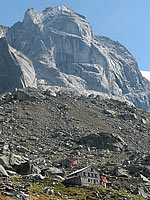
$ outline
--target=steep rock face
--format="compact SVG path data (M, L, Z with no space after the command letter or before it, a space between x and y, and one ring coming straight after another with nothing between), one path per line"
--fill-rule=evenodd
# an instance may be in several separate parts
M12 46L23 53L32 60L37 76L38 80L48 86L58 86L67 88L71 88L81 94L94 93L99 93L117 97L131 101L137 106L142 107L146 109L150 109L150 82L143 78L138 68L137 62L127 50L127 49L117 42L112 41L108 38L94 35L90 26L84 16L80 15L69 9L63 6L59 6L55 8L47 8L41 13L36 12L34 9L29 9L25 14L23 22L19 22L9 29L7 34L7 38L11 46Z
M25 56L24 55L8 45L6 39L4 38L0 38L0 72L1 70L0 79L0 93L4 93L5 92L10 91L15 88L22 88L30 86L32 87L36 87L36 81L34 69L30 60Z

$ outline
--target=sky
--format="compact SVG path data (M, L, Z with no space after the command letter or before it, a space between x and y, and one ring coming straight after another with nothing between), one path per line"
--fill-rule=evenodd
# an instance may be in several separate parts
M47 7L55 7L59 5L64 5L85 16L89 22L92 27L94 33L98 35L105 36L119 42L127 48L136 59L138 63L140 70L145 71L150 71L150 0L1 0L0 13L0 25L12 26L15 22L23 20L24 14L27 9L32 7L39 12L43 11Z

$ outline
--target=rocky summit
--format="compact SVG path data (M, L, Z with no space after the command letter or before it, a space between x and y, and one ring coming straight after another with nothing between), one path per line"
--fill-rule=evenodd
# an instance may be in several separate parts
M12 199L70 199L74 200L81 199L98 199L112 200L121 199L125 200L150 199L150 164L149 160L150 156L150 142L149 138L150 126L150 112L137 108L127 103L112 99L103 98L98 94L95 98L92 94L87 97L83 96L65 94L60 92L56 93L50 90L44 91L29 87L25 89L19 89L12 92L6 93L0 96L0 134L1 138L0 143L0 182L0 195ZM90 165L95 166L103 174L107 177L107 188L93 185L76 187L63 185L62 182L67 175L75 170ZM71 167L73 160L79 161L77 165Z
M64 6L59 6L55 8L47 7L41 14L32 8L26 11L23 21L15 23L11 28L0 26L0 35L6 37L9 44L11 46L25 55L32 61L35 71L39 88L47 89L54 86L62 90L70 89L74 93L85 95L92 93L110 97L114 97L132 102L135 106L150 110L150 82L144 78L142 76L138 68L138 64L129 51L118 42L112 40L106 37L98 36L94 34L90 25L85 17Z

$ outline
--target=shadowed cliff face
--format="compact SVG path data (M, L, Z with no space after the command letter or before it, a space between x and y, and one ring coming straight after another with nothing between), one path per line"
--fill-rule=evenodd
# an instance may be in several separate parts
M143 78L138 68L137 62L127 50L127 49L117 42L113 41L108 38L94 35L90 26L85 17L63 6L61 6L54 8L47 8L41 13L39 13L33 9L29 9L25 14L23 22L18 22L7 31L7 39L11 46L12 46L26 55L33 63L39 83L46 83L41 87L45 88L49 86L57 86L71 89L81 94L96 93L106 94L108 96L113 96L125 99L133 102L137 106L147 109L150 109L150 84L147 80Z
M18 52L7 44L7 42L5 38L0 38L0 72L1 70L0 77L0 93L4 93L5 92L10 91L15 88L21 88L29 86L34 87L36 87L36 82L34 69L32 65L31 61L29 61L27 57L26 57L19 52Z

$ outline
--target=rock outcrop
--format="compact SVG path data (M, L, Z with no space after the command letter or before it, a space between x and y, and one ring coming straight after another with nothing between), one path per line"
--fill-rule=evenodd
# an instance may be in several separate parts
M108 38L94 35L90 26L85 17L63 6L59 6L55 8L46 8L41 14L33 9L29 9L25 14L23 22L18 22L7 31L7 39L12 46L23 53L30 59L32 60L37 76L39 85L43 88L46 88L50 86L56 86L68 88L81 94L97 93L106 95L107 96L114 96L122 99L131 101L134 105L146 109L150 109L150 82L144 78L142 76L138 68L138 65L136 61L127 49L120 44Z
M2 165L5 169L10 170L12 170L20 174L27 174L31 172L30 164L28 159L22 156L17 155L13 154L9 155L1 155L0 158L0 166ZM2 170L2 167L1 168Z
M9 27L0 25L0 38L3 37L5 37L8 30L8 28Z
M87 136L83 137L80 138L79 143L80 144L85 144L89 146L98 148L99 149L108 149L112 151L120 151L124 149L125 149L126 145L126 144L123 139L119 136L114 134L105 132L100 132L102 133L95 134L91 134Z
M0 38L0 72L1 70L0 79L0 93L2 93L13 90L15 88L22 88L30 86L32 87L36 87L36 83L35 72L32 63L28 58L18 51L13 48L7 44L7 42L5 38Z

